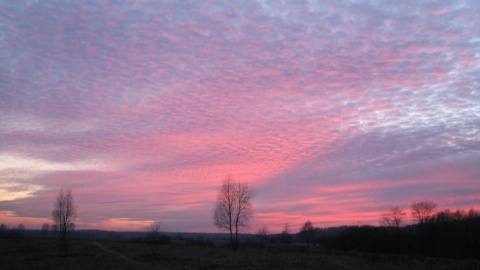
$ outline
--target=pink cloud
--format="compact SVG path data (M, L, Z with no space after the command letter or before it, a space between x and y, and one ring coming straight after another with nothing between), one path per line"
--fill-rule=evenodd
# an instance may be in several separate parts
M42 190L29 197L13 201L0 201L0 210L14 223L23 218L39 223L48 218L56 189L72 186L80 207L79 226L132 230L160 217L170 229L214 231L210 216L217 188L223 176L230 173L258 187L255 224L271 224L272 230L280 230L287 221L296 229L308 219L321 226L360 222L375 223L379 213L396 204L408 208L410 201L426 198L435 200L449 208L478 206L478 139L479 93L473 89L478 84L477 37L479 7L471 3L385 3L376 5L366 2L261 3L253 1L225 3L140 2L118 5L39 2L30 6L22 3L3 3L0 8L6 15L0 21L5 28L0 54L2 59L0 87L0 156L21 156L40 161L41 165L57 164L61 169L44 173L22 164L0 170L9 183L2 193L14 187L42 186ZM91 164L88 168L65 169L67 164ZM20 170L35 171L35 177L20 177Z

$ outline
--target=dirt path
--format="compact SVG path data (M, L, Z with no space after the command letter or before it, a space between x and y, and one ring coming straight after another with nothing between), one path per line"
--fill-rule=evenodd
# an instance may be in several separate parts
M91 242L93 245L114 256L119 258L130 265L135 269L152 269L149 266L136 261L120 253L109 248L102 243L98 242Z

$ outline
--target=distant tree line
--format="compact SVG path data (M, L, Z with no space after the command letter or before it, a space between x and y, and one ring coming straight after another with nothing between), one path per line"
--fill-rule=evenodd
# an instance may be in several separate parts
M25 236L25 232L26 230L24 224L21 223L19 224L15 227L10 228L4 224L2 224L4 223L0 224L0 238L20 238Z
M361 226L345 226L326 228L314 228L311 222L307 221L298 232L292 234L288 224L285 225L283 231L279 234L266 235L266 225L260 228L256 235L258 246L265 246L265 244L281 244L287 246L293 243L303 243L304 247L317 246L328 249L333 249L345 251L355 251L372 253L397 254L466 259L480 259L480 211L473 209L467 210L459 209L455 211L448 210L436 211L437 204L430 201L412 202L410 215L414 220L414 224L406 225L407 212L395 206L380 216L380 226L365 225Z
M455 211L447 210L435 212L436 204L428 201L412 204L411 214L415 221L414 225L404 225L405 212L396 207L381 216L381 226L356 226L340 227L332 231L328 229L316 229L316 242L327 248L342 250L352 250L365 252L399 254L455 258L469 258L476 259L480 258L480 212L474 209L467 211L460 209Z
M51 237L59 237L59 233L58 228L55 224L51 225L47 223L42 224L39 230L31 229L27 229L25 225L21 223L16 226L10 228L6 225L2 223L0 226L0 238L11 238L34 237L44 237L42 238ZM73 223L70 227L74 227Z

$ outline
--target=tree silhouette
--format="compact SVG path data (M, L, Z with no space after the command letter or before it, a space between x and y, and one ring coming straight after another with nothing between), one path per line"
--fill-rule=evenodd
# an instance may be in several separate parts
M232 250L237 250L238 244L238 231L247 226L252 213L253 187L245 183L235 182L230 174L224 180L217 196L217 201L214 210L214 222L217 228L229 231Z
M395 230L397 241L399 241L400 235L400 229L404 222L404 220L407 214L401 209L397 206L392 208L387 212L385 213L380 216L380 221L382 225L387 227L394 228Z
M426 200L427 201L413 202L411 206L412 211L411 215L417 222L422 227L423 227L428 219L432 217L437 206L437 204L433 202Z
M149 228L149 231L146 237L147 242L149 245L151 249L152 253L152 255L156 255L157 253L158 245L160 244L160 240L161 236L160 233L161 223L157 221L151 224Z
M310 243L313 243L315 237L315 233L313 225L310 221L307 221L302 227L300 231L300 235L302 239L306 242L308 247L310 246Z
M293 242L293 238L291 234L290 233L290 229L288 224L285 224L284 229L281 233L280 236L280 243L287 245L291 244Z
M16 233L18 237L23 237L25 234L26 229L24 224L20 223L21 224L18 224L16 231L18 233Z
M267 241L267 232L268 234L267 228L265 225L257 230L257 234L256 235L261 247L263 248L265 245Z
M3 224L0 224L0 238L7 237L8 233L8 228L5 224L1 223Z
M63 250L66 254L67 248L67 241L68 233L74 229L73 221L75 220L77 208L74 204L73 199L72 191L69 189L65 190L61 189L56 199L52 213L53 220L59 233L61 245L62 248L63 246Z

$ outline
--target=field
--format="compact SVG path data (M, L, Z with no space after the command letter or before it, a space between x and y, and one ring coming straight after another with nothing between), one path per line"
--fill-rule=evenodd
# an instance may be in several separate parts
M0 269L406 269L410 270L423 269L480 269L480 261L470 260L457 260L389 255L368 254L355 252L340 252L323 250L318 248L272 246L264 248L250 247L241 247L238 251L234 252L224 247L189 246L177 244L159 246L156 256L151 255L149 247L140 243L72 240L68 254L63 256L59 251L56 239L28 238L22 239L0 239Z

